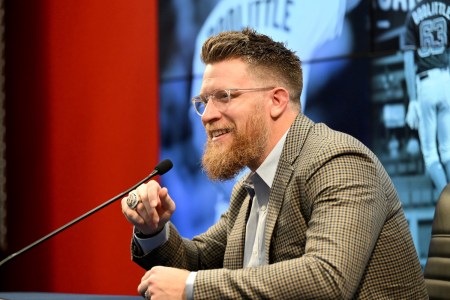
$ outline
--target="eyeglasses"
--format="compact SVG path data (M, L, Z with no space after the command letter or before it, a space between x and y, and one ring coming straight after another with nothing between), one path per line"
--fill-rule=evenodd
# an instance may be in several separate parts
M208 94L199 95L193 98L192 102L196 112L201 117L204 113L207 105L210 100L212 100L216 108L220 111L225 110L228 104L232 99L237 97L243 93L248 92L261 91L270 90L274 87L265 87L261 88L249 88L243 89L235 88L215 90ZM239 91L241 93L235 93Z

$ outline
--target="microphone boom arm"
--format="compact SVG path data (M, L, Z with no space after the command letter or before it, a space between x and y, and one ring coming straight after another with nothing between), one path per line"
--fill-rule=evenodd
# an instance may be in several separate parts
M19 255L24 253L47 240L59 233L65 230L93 214L103 208L122 198L127 194L156 175L161 175L165 173L172 168L172 164L170 160L164 160L146 177L136 184L130 188L119 194L107 201L73 220L55 230L18 251L8 256L0 262L0 267L6 263ZM159 165L162 168L158 168Z

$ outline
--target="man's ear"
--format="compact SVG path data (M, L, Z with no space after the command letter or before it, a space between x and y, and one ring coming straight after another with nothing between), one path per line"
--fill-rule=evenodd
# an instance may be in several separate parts
M272 118L277 118L281 116L286 109L288 109L289 101L289 92L285 89L281 87L276 87L273 91L270 113Z

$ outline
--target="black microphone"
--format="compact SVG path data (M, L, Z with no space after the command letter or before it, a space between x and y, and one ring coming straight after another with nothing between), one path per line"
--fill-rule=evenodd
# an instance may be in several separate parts
M1 261L0 262L0 267L12 259L18 256L40 244L59 233L77 223L110 204L123 197L130 192L153 177L157 175L162 175L169 171L173 167L173 163L169 159L165 159L159 163L149 175L136 184L130 188L107 201L84 214L77 218L64 225L50 233L27 246L20 250L10 255Z
M135 187L136 187L144 182L157 175L162 175L169 171L173 166L172 160L166 159L162 161L161 161L147 177L136 185ZM129 190L130 192L134 187Z

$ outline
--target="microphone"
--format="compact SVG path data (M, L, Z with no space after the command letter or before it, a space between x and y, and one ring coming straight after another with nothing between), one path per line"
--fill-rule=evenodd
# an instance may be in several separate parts
M146 178L135 186L136 187L144 182L157 175L162 175L169 171L173 166L172 160L166 159L162 161L161 161L147 177L148 178ZM129 190L131 191L134 187Z
M18 256L40 244L84 219L91 215L121 198L122 198L131 191L135 189L139 186L155 176L164 174L170 170L173 166L172 160L166 159L159 163L149 175L130 188L107 201L75 219L57 229L20 250L10 255L1 261L0 262L0 267L9 261Z

